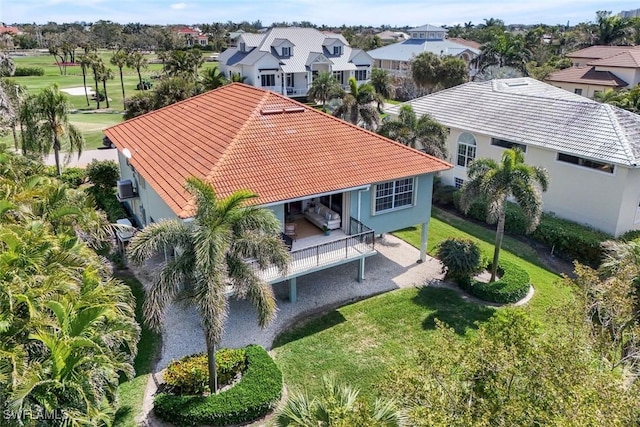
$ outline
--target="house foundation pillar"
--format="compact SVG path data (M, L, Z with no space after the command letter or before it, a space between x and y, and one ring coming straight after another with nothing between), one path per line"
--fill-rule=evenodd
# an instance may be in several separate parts
M357 280L358 282L362 282L364 279L365 259L364 257L360 259L358 265L358 271Z
M425 222L421 224L421 238L420 255L420 259L416 262L421 263L425 261L426 261L427 244L428 238L428 230L429 222Z
M290 279L289 280L289 299L291 303L295 303L297 300L297 279L298 278L294 277Z

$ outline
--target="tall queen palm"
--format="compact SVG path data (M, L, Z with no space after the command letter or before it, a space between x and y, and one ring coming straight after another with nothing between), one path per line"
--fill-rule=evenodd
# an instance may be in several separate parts
M164 251L165 247L176 247L175 257L161 264L158 275L148 293L144 308L146 318L149 325L156 330L160 328L166 306L176 297L183 286L189 300L199 311L204 328L207 347L209 378L209 388L213 393L217 390L215 351L217 345L221 340L228 311L228 296L231 292L240 298L248 298L257 309L259 326L266 327L276 314L276 303L272 287L261 279L246 260L252 258L261 269L273 264L284 272L289 260L288 253L279 236L280 223L272 213L265 209L245 205L257 195L248 191L238 191L225 198L218 198L212 186L203 180L196 178L188 178L186 188L194 197L196 208L193 220L186 223L179 220L165 220L148 226L133 239L129 247L129 254L132 260L139 264Z
M524 156L521 150L506 149L503 154L501 164L489 158L478 159L469 164L467 173L468 177L461 190L460 206L467 213L474 201L485 200L488 207L487 222L492 223L497 222L497 229L490 282L495 281L504 233L506 204L508 199L512 199L520 205L528 223L527 232L533 231L539 223L543 204L540 190L547 191L549 180L548 172L543 168L524 164Z

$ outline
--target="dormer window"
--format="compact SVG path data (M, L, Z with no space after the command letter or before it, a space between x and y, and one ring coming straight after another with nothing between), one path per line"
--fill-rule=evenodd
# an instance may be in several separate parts
M246 44L244 42L240 42L239 44L239 48L240 52L245 52L246 48Z
M342 46L334 46L333 49L333 55L342 55Z
M291 56L291 47L282 47L282 55L283 57L287 57Z

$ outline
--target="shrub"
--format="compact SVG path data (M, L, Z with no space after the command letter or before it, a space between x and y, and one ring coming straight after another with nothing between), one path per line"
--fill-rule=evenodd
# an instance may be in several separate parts
M208 389L208 362L206 353L184 357L178 361L170 363L164 375L165 383L171 387L173 393L177 394L186 395L202 394ZM218 374L218 384L222 386L230 384L237 374L243 371L246 365L246 359L245 350L241 349L222 349L216 352L216 370Z
M73 188L77 188L84 183L85 177L86 177L85 170L81 168L70 167L63 170L60 179L69 186Z
M450 238L443 241L438 245L437 252L437 256L443 264L443 270L446 274L446 276L455 280L458 278L469 277L480 270L482 255L480 250L476 243L468 239L460 239Z
M14 77L35 76L44 76L45 72L44 68L40 67L16 67L14 75Z
M532 233L532 237L536 240L545 244L564 255L577 260L582 263L592 266L598 266L602 257L601 243L612 238L610 235L593 229L589 227L566 220L544 213L540 224L536 230Z
M97 190L110 190L116 187L119 176L119 170L118 166L115 162L110 160L100 161L93 159L86 169L86 174L90 182L93 183Z
M498 272L500 279L492 283L486 283L473 279L465 278L458 281L459 285L472 295L485 301L500 303L513 303L519 301L527 295L530 288L530 275L516 264L500 261L498 268ZM491 270L491 264L486 268Z
M97 206L105 212L110 223L114 223L121 218L126 218L128 215L122 204L118 200L116 196L116 190L112 189L108 191L100 191L92 187L89 189L95 200Z
M185 426L207 425L222 426L247 422L262 417L275 407L281 396L282 388L282 373L263 347L251 345L246 348L246 356L247 368L241 381L233 387L216 395L202 396L180 396L168 393L159 393L154 400L154 411L159 417L176 425Z
M432 198L434 204L443 207L452 207L454 204L454 196L458 189L453 186L435 186Z
M631 230L619 236L617 240L625 241L626 242L635 241L639 239L640 237L640 230Z

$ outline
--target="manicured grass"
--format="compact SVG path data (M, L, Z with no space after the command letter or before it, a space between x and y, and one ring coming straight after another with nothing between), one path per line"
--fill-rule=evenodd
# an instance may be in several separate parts
M416 347L430 344L436 318L453 328L461 338L477 329L475 323L486 321L495 309L463 301L455 291L431 287L419 289L406 289L394 291L340 308L280 336L274 345L275 360L282 369L287 386L295 388L306 387L312 393L319 390L322 374L333 373L342 380L360 388L364 395L371 397L383 394L385 377L390 367L403 363L414 364ZM533 316L544 324L547 309L569 299L571 290L556 283L560 276L541 267L534 251L525 244L506 237L502 257L521 266L529 273L536 289L536 294L528 306ZM486 256L492 253L493 233L489 230L434 209L429 231L429 250L431 254L440 241L449 237L469 238L478 241ZM420 244L420 228L411 228L395 233L415 246Z
M396 105L403 103L401 102L403 101L399 101L391 99L385 99L385 103Z
M114 426L117 427L135 427L138 425L135 421L136 416L140 413L142 406L145 389L157 354L160 348L160 335L150 330L144 326L143 321L142 305L144 300L144 290L142 284L131 275L119 275L117 277L129 286L136 300L136 318L142 327L140 339L138 346L138 353L135 359L135 363L136 377L132 380L121 383L118 389L120 406L117 411Z

